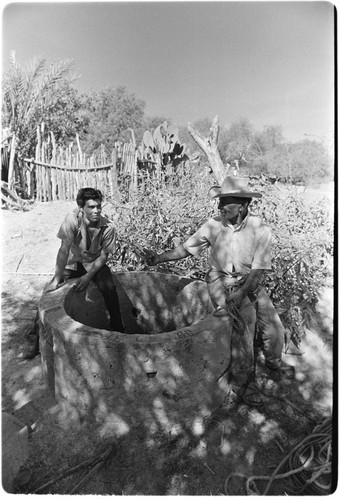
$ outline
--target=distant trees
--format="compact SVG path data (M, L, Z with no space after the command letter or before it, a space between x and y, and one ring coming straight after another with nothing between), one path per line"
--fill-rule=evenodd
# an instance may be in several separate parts
M36 143L37 126L44 122L59 141L65 141L74 136L79 125L78 120L79 104L74 89L70 86L76 77L71 73L72 61L67 60L49 64L43 59L35 59L25 69L16 62L15 51L10 54L10 65L3 75L2 88L2 128L7 129L11 143L11 159L9 171L9 185L13 184L14 165L19 166L19 174L24 168L23 159L28 156L34 156Z
M37 139L37 127L44 123L45 133L52 133L56 143L62 145L74 140L79 135L83 152L91 154L103 148L110 154L116 141L130 141L133 130L137 148L141 143L145 130L153 131L166 120L168 124L173 123L171 119L159 116L150 117L145 115L145 102L121 86L79 95L73 85L77 77L71 73L73 62L69 60L48 64L43 58L30 63L25 69L16 62L15 52L11 52L9 68L4 72L2 84L2 128L7 130L11 149L9 180L13 183L13 171L16 163L19 176L25 168L23 158L34 156ZM287 142L283 136L282 127L278 125L265 126L261 131L256 130L247 118L240 118L227 128L220 125L218 137L218 150L223 163L237 161L241 174L259 175L264 174L292 182L308 183L325 181L332 178L332 162L323 144L319 141L306 140L293 143ZM190 154L198 150L197 145L188 131L188 127L179 125L179 142L186 144L186 151ZM208 136L212 120L205 117L194 122L191 126L204 137ZM202 165L209 166L206 158L201 154Z
M35 147L37 126L43 121L49 130L53 132L58 140L64 141L75 135L79 122L78 113L81 105L77 99L76 92L70 85L76 78L71 72L73 62L69 60L62 61L48 65L45 59L36 59L26 68L21 67L16 61L14 51L10 57L10 65L3 77L2 90L2 128L8 128L11 134L15 134L17 141L17 151L20 156L33 154Z
M318 141L312 141L305 139L305 140L290 144L288 148L289 162L289 180L294 183L311 184L315 184L332 179L332 165L330 156L322 143Z
M229 163L233 165L237 163L241 175L259 175L263 174L280 179L284 182L308 184L326 182L333 179L333 164L329 154L322 142L305 140L294 143L288 142L284 139L281 125L272 125L263 127L262 131L257 131L247 118L241 118L231 124L229 128L220 126L218 144L219 154L224 164ZM203 136L208 137L212 119L205 118L194 123L193 128L199 131ZM182 141L187 142L192 149L195 145L187 131L181 126L180 135Z
M167 118L168 117L156 116L152 117L146 116L145 118L144 116L143 129L143 133L147 130L151 131L156 129L158 127L164 122L171 123L171 119ZM138 139L138 135L137 134L136 139Z
M249 150L253 149L254 143L254 129L249 120L245 118L241 118L239 121L233 122L229 128L226 132L224 137L223 152L226 158L232 158L240 156L248 157ZM220 147L223 145L221 143Z
M93 92L88 95L85 94L81 96L82 108L86 118L87 126L82 130L81 138L84 145L84 152L92 153L103 145L108 152L112 151L115 141L128 141L131 136L128 129L132 129L140 135L143 127L145 102L134 95L128 93L125 87L120 86L116 88L108 88L97 92Z
M282 131L282 127L279 125L270 125L263 128L262 132L256 132L254 137L255 141L255 149L260 155L264 155L267 152L278 147L282 144L284 140Z

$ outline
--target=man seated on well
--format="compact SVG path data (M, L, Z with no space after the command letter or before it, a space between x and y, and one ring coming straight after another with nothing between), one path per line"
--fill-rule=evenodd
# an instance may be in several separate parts
M264 353L266 366L271 370L290 376L290 367L284 367L281 359L284 340L284 329L275 308L260 281L265 271L271 269L271 258L270 247L271 233L270 229L261 218L253 216L248 212L248 207L253 197L262 197L260 193L250 191L248 187L248 179L228 175L220 187L215 185L208 194L213 198L219 199L219 216L209 220L198 229L186 242L174 249L160 254L146 249L146 260L149 265L154 265L168 261L176 260L196 255L206 249L209 249L210 268L205 276L216 315L227 315L229 311L236 311L240 321L234 323L231 345L231 353L232 361L229 373L231 385L235 393L247 404L261 404L261 398L256 387L254 377L254 339L256 320L258 328L262 336Z

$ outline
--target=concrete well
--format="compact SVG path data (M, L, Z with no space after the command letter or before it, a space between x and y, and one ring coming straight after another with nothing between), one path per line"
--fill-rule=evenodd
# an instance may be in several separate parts
M44 293L39 304L40 322L40 338L43 369L47 384L69 421L91 422L101 436L126 434L131 427L142 427L149 436L159 432L177 434L186 429L199 435L204 429L203 422L223 400L228 392L225 376L220 377L228 368L230 360L230 320L214 317L205 282L154 272L112 273L119 293L123 321L126 327L126 333L108 331L108 316L102 295L94 284L89 285L87 292L74 293L74 284L76 280L72 280L54 292Z

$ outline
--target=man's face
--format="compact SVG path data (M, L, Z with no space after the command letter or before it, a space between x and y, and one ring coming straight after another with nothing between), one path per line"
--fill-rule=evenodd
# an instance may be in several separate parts
M221 219L223 225L227 225L229 223L235 224L240 214L244 212L243 204L235 197L221 197L219 203L218 208L220 213Z
M96 223L99 219L102 208L101 207L101 201L99 200L94 200L90 199L92 200L87 200L83 208L83 212L85 217L87 218L90 223Z

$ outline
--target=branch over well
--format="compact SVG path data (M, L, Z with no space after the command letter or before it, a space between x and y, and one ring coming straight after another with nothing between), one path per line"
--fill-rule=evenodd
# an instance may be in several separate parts
M213 172L218 183L222 183L222 182L227 174L228 168L224 166L218 151L217 145L219 129L219 119L217 114L213 120L209 133L209 137L205 138L197 131L192 128L190 124L188 124L188 130L190 134L198 145L206 155L209 163Z

